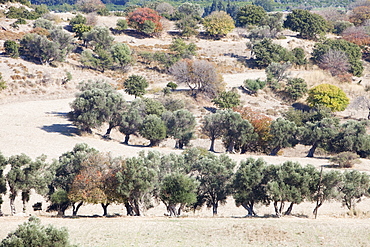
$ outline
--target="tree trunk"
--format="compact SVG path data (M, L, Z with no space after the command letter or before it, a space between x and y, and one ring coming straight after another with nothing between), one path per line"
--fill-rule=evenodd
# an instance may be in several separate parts
M134 216L134 214L133 207L129 204L131 203L125 202L125 206L127 213L128 216Z
M178 144L178 148L181 149L185 148L184 147L184 145L183 141L179 140Z
M276 147L273 149L272 150L270 154L272 156L276 156L279 151L280 151L281 147L279 146L277 147Z
M10 197L10 203L11 215L12 215L16 214L15 203L14 205L15 198Z
M130 134L126 134L125 137L123 144L128 145L130 145L128 143L130 138Z
M217 216L218 202L214 202L216 203L213 203L213 216Z
M21 195L22 199L23 207L23 211L21 212L26 213L26 209L27 203L28 202L30 198L29 195L30 197L29 193L31 192L27 191L22 191Z
M256 216L256 213L254 211L254 202L251 202L247 203L242 203L242 206L248 211L248 215L246 216Z
M227 151L229 153L234 153L234 149L235 141L231 140L228 146Z
M133 204L133 209L135 216L141 216L141 213L140 208L137 202L135 201L133 201L132 206Z
M103 209L103 216L107 216L108 215L107 211L107 207L111 204L109 203L105 203L107 204L101 203L101 205Z
M150 147L154 147L158 146L160 141L158 140L150 140L150 144L149 145Z
M322 201L318 202L320 201L317 201L316 205L313 211L314 216L315 214L315 220L317 217L317 215L319 207L321 207L323 203Z
M0 206L0 217L3 216L4 216L4 215L1 209L1 203Z
M215 138L212 138L211 140L211 144L209 150L211 152L215 152L214 148L215 142Z
M285 211L284 215L291 215L292 209L294 204L292 201L288 208L286 212Z
M318 143L316 142L315 142L310 149L307 155L307 157L314 157L314 153L317 147L318 147Z
M109 124L109 126L104 136L103 137L107 139L110 139L110 135L111 131L112 130L114 126L113 126Z
M83 202L82 201L78 203L76 207L75 203L73 204L72 213L73 216L77 216L77 213L80 207L82 206Z
M278 201L274 201L274 206L275 212L277 217L280 218L282 216L282 212L284 207L284 202L281 201L280 203L280 207L278 207Z
M176 207L175 205L170 205L167 207L168 213L169 211L170 216L172 216L176 217L177 216L177 212Z

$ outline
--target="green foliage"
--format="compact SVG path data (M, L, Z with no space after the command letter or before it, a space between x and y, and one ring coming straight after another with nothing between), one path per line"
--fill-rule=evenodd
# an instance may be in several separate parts
M208 16L204 18L203 23L207 33L212 36L220 37L224 36L230 32L235 28L234 21L227 13L223 11L218 11L220 12L213 12Z
M246 6L240 8L238 13L236 17L238 26L254 25L258 25L265 17L266 19L267 14L263 7L254 5L244 5Z
M328 25L325 19L321 16L317 14L310 13L309 11L300 9L295 9L289 14L284 22L284 27L300 33L298 34L304 38L317 40L317 35L323 35L328 29Z
M184 206L196 202L196 190L198 185L194 179L187 176L187 175L176 173L165 176L160 186L160 198L164 203L166 205L169 212L171 216L176 216L180 215L181 208L176 210L176 205L180 204Z
M118 64L118 67L124 70L133 62L132 56L132 53L130 49L126 44L122 43L116 43L118 44L114 44L111 48L111 54L113 59L116 64Z
M292 62L293 64L301 66L304 65L306 65L308 62L305 56L305 52L303 48L297 47L291 51L294 58Z
M153 114L149 114L151 115L146 116L144 120L143 119L143 124L141 125L139 133L142 136L150 141L150 146L157 146L161 140L165 139L166 137L166 126L163 120L162 120L157 116Z
M173 82L170 82L165 86L171 88L171 90L175 90L178 86L177 84Z
M138 132L141 125L145 116L145 103L140 99L138 99L133 101L122 115L122 117L119 126L119 131L124 134L125 134L125 137L124 144L128 145L129 139L131 134L135 134Z
M318 63L323 55L330 50L337 50L345 52L348 58L348 62L350 63L351 67L348 71L355 76L361 76L364 69L361 60L362 56L361 49L358 45L354 44L342 39L337 39L333 40L329 39L321 43L316 43L312 55L314 61Z
M139 97L143 96L146 92L146 90L145 90L149 85L149 84L144 77L137 75L132 75L127 79L125 80L123 85L125 89L125 92L131 95L134 95L135 97L135 98L139 96Z
M254 5L263 7L264 10L268 12L270 12L274 10L274 6L275 2L272 0L254 0L253 3Z
M167 136L171 136L176 140L176 144L175 148L179 148L181 149L188 144L190 140L193 136L196 123L194 115L189 111L184 109L180 109L173 112L168 111L163 114L162 117L166 125L167 129Z
M368 174L360 172L356 170L351 170L353 171L345 171L343 174L343 184L339 186L339 188L342 194L342 199L344 207L345 206L350 210L354 210L356 202L360 201L361 197L364 196L368 196L369 194L370 181L369 176Z
M113 59L110 52L107 51L102 49L98 49L95 53L89 50L84 50L81 54L81 60L80 60L83 65L99 71L103 73L107 69L111 68L113 64Z
M50 247L62 247L73 246L69 244L68 233L67 229L65 228L58 229L51 225L45 226L41 225L40 221L37 217L31 216L28 221L18 226L18 228L13 232L9 233L7 237L1 241L0 246L3 247L9 246L20 247L24 246L33 247L41 246Z
M308 92L307 85L307 84L304 79L300 78L289 78L287 82L286 86L284 90L286 94L290 101L291 100L295 101L301 98Z
M183 39L179 38L174 38L176 39L173 39L170 46L170 50L173 52L175 52L175 54L179 59L182 58L191 58L196 55L197 46L193 43L189 43L187 44Z
M111 47L113 43L114 39L114 37L110 35L110 32L108 28L104 27L97 26L92 29L92 30L87 32L83 34L83 39L85 43L86 44L90 44L94 47L95 51L101 49L105 50L109 50Z
M149 35L153 33L154 33L156 26L156 25L153 21L149 20L145 20L143 24L142 23L141 32L142 32Z
M269 65L274 62L278 63L282 62L286 62L294 60L294 58L290 52L286 49L278 44L274 44L271 39L266 39L266 38L261 41L254 44L252 48L252 52L253 52L255 57L255 61L258 66L262 68L266 67Z
M6 194L7 190L6 176L4 174L4 170L7 164L7 158L0 153L0 216L3 216L3 212L1 210L1 206L3 202L3 195Z
M334 27L333 32L334 34L341 35L344 30L346 30L346 29L354 26L353 23L352 23L348 21L344 21L338 20L340 21L337 21L333 23Z
M266 81L263 81L259 79L253 80L255 79L246 79L243 84L244 84L244 88L245 87L249 90L254 94L257 93L258 90L262 90L266 85Z
M176 23L176 27L180 30L181 30L181 33L180 33L182 37L189 37L197 35L199 32L197 29L199 28L198 23L199 25L199 20L191 16L185 15L186 16L182 16Z
M83 23L79 24L76 24L72 26L72 30L75 34L75 37L79 39L79 40L83 40L84 38L84 34L90 32L92 29L92 27L85 24L81 24Z
M254 206L259 203L269 204L269 200L266 191L265 170L267 165L265 161L261 158L256 160L252 158L249 158L240 162L240 165L234 176L233 185L234 192L233 196L235 200L236 206L243 206L248 212L248 216L255 216Z
M357 154L350 152L342 152L330 158L330 162L334 164L338 165L339 168L352 168L356 163L360 163L359 157Z
M19 8L12 6L11 6L6 13L6 17L12 19L19 19L21 18L31 20L35 20L41 16L41 14L34 11L33 10L29 11L23 6L19 7Z
M6 40L4 43L4 45L5 53L10 56L10 57L15 58L19 57L19 44L12 40Z
M338 87L330 84L322 84L310 89L308 93L308 96L307 100L308 104L312 107L317 107L315 106L321 105L329 108L333 111L341 111L345 110L345 109L349 103L349 100L345 93Z
M238 106L240 103L240 96L236 90L230 90L232 91L228 91L222 92L215 98L211 101L215 104L220 108L223 109L229 109Z
M280 82L287 79L288 78L288 74L287 70L291 68L291 64L290 62L282 63L272 62L265 70L265 72L267 76L267 81L269 85L269 87L275 90L280 88L281 87Z
M73 27L78 24L86 24L87 19L83 15L79 14L75 16L69 21L69 25Z
M224 120L226 111L218 111L215 113L206 115L203 120L202 123L202 130L201 128L202 133L206 135L211 141L211 145L209 151L215 152L214 151L214 143L216 139L221 137L223 135L225 128Z
M36 28L38 27L43 28L49 30L51 30L53 27L54 26L52 22L48 20L42 18L38 18L40 19L35 20L33 27Z
M282 118L278 118L271 123L270 129L270 133L272 137L270 142L271 150L271 155L277 155L281 148L292 147L294 147L297 143L298 145L297 135L297 131L298 131L297 127L295 123L288 120L286 120Z
M127 29L128 28L128 24L126 19L118 19L117 21L116 28L117 30L122 31Z

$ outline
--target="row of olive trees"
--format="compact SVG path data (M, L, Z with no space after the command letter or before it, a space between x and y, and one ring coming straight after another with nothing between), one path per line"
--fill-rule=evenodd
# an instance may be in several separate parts
M346 171L342 173L338 171L320 172L312 166L308 165L303 167L298 163L288 161L280 165L269 165L261 159L255 160L250 158L238 164L225 155L217 156L203 149L195 148L188 149L181 154L161 154L155 151L151 151L146 154L142 152L136 157L125 158L119 157L114 158L107 154L101 153L85 144L77 144L72 151L63 154L51 164L46 164L42 161L43 166L36 166L28 157L19 168L19 162L14 161L24 156L13 156L9 158L2 157L2 167L8 164L12 167L8 174L1 178L8 183L11 191L10 199L14 201L13 195L20 192L27 193L32 189L45 196L50 203L48 211L57 211L61 217L69 207L73 207L73 215L77 215L79 209L84 203L95 204L101 204L104 216L108 214L108 206L113 203L124 203L128 215L142 215L157 202L163 202L166 206L169 215L176 216L180 215L183 210L198 209L204 205L212 209L213 214L217 215L219 205L226 203L227 196L234 196L237 206L243 206L250 216L257 215L253 207L258 204L268 205L273 204L276 216L280 217L283 213L287 215L291 214L293 206L307 200L316 203L314 211L317 215L318 208L326 201L340 200L349 210L353 210L357 201L362 197L369 195L370 180L367 174L356 171ZM37 176L38 188L33 184ZM289 206L284 213L284 206L288 202ZM13 179L16 172L18 179ZM31 168L32 176L28 175Z

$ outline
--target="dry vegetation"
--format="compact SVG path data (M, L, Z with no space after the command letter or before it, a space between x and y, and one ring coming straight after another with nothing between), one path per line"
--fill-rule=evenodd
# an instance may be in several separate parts
M220 218L209 218L211 212L205 209L194 214L189 212L188 217L175 219L163 217L164 208L160 206L148 212L149 217L121 217L103 218L85 217L77 219L59 219L51 217L43 211L42 223L68 227L73 243L85 246L244 246L368 246L370 242L369 237L370 224L368 220L369 202L365 201L359 204L357 216L348 215L338 202L327 205L321 209L318 220L312 220L312 204L305 203L294 208L295 216L278 219L272 217L258 218L242 218L247 213L241 208L236 208L231 199L226 206L220 208ZM76 129L65 116L70 109L69 104L73 99L77 84L83 80L95 79L99 78L107 80L121 90L123 81L131 74L144 75L150 83L150 97L163 97L159 91L170 81L174 79L169 76L152 70L150 66L138 63L127 73L107 72L103 74L95 71L80 69L77 55L71 55L65 63L59 64L57 68L37 65L21 59L14 59L2 56L0 63L0 71L9 87L0 94L1 152L6 156L24 153L33 158L45 153L50 160L71 149L77 143L83 142L104 152L110 152L116 156L133 156L144 148L122 145L123 136L117 131L113 131L111 141L101 139L104 129L96 130L93 135L79 136ZM251 55L245 45L248 40L239 36L237 29L232 35L219 41L191 39L198 47L199 57L214 62L222 74L228 89L239 88L245 79L265 78L264 70L251 70L242 62ZM350 83L340 83L336 78L314 66L291 69L291 75L304 78L308 84L309 88L324 82L338 85L352 98L365 94L365 87L370 85L369 65L367 63L363 78L356 78ZM260 93L256 96L251 96L238 89L244 105L267 114L275 119L287 106L267 90ZM127 42L136 52L167 49L173 37L165 35L157 39L151 38L137 38L122 34L115 37L117 42ZM329 164L329 160L325 158L304 158L309 148L300 145L293 149L285 149L282 156L277 157L263 156L269 163L278 164L288 160L298 161L302 164L312 164L318 167ZM0 239L27 219L15 216L0 218ZM312 50L313 42L299 40L289 32L286 40L279 40L279 43L289 48L302 47L306 49L307 54ZM18 30L0 31L0 40L17 39L30 28L28 24ZM207 101L188 99L188 101L199 105L191 110L198 114L197 120L206 112L202 106L214 106ZM101 207L88 205L81 208L81 215L101 214ZM116 17L98 17L97 25L115 27ZM174 140L167 140L157 149L162 152L180 152L174 149ZM362 118L367 116L367 112L349 110L341 113L343 117ZM370 172L370 160L363 160L360 164L355 164L355 169ZM207 139L197 139L190 142L194 146L210 147ZM124 214L123 205L109 208L110 213ZM272 214L272 208L261 207L257 209L259 215ZM43 199L34 194L29 205L28 212L33 214L31 204ZM231 155L235 160L239 161L255 154ZM132 140L133 144L140 145L148 144L145 139L137 138ZM9 215L8 197L4 197L3 211ZM67 84L61 82L69 71L73 77ZM223 147L219 141L216 146L216 151L225 152ZM64 14L59 18L66 21L71 16ZM125 94L125 99L132 101L133 97ZM179 97L187 98L182 92ZM18 201L17 210L22 208ZM4 22L9 30L9 22Z

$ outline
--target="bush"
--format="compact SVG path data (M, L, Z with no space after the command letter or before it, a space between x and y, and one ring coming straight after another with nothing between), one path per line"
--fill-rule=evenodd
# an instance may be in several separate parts
M258 90L263 89L266 85L266 81L263 81L259 79L254 80L252 79L248 79L244 81L244 87L245 87L253 93L257 93Z
M213 12L208 16L204 18L203 24L206 29L206 31L209 35L217 37L224 36L230 32L235 28L234 21L231 17L230 15L223 11L217 11Z
M294 101L295 101L301 98L306 94L308 90L307 88L307 84L304 79L300 78L289 78L287 84L285 88L285 92L288 98Z
M330 162L339 166L339 168L351 168L356 164L360 163L359 157L357 154L350 152L342 152L331 158L330 157Z
M240 96L236 90L231 90L233 91L222 92L214 99L211 101L215 104L220 108L223 109L229 109L235 107L237 107L240 103Z
M329 108L333 111L341 111L345 110L345 109L349 103L349 99L346 95L339 87L329 84L321 84L311 89L310 89L308 93L309 97L308 95L307 101L310 106L311 107L324 106Z
M337 50L331 50L331 48L328 52L322 55L318 64L321 69L328 70L331 74L332 76L336 76L346 74L350 68L350 64L349 64L347 55L343 51Z
M135 11L128 13L127 17L128 21L128 25L138 31L143 32L149 35L154 34L152 33L157 33L163 30L162 24L160 22L161 17L158 14L155 10L148 8L137 8Z
M0 243L0 247L19 246L36 247L40 246L47 247L63 247L72 246L69 244L67 228L58 229L51 225L46 226L42 226L38 218L33 216L29 218L28 222L19 225L15 231L11 233Z
M122 31L127 29L128 27L128 25L127 20L123 19L118 19L117 21L116 28L118 31Z
M19 57L19 44L12 40L6 40L4 43L4 45L5 53L10 56L10 57L15 58Z
M33 27L35 28L40 27L38 28L43 28L49 30L53 28L53 23L50 21L42 18L38 18L40 19L35 20Z

